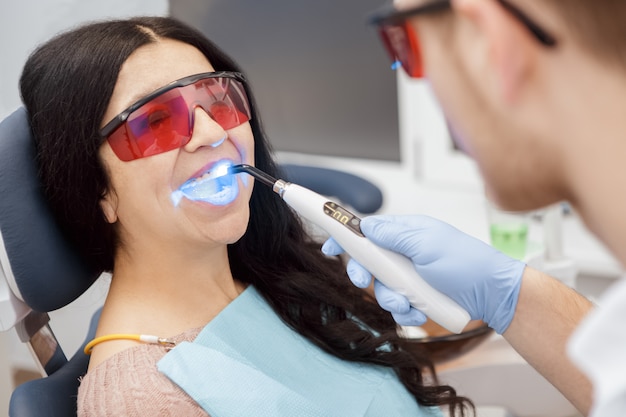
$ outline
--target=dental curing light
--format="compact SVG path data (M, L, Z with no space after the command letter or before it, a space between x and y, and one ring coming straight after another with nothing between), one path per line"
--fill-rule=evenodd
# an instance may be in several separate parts
M452 299L432 287L418 275L410 259L404 256L377 246L363 235L360 228L361 219L338 204L302 186L274 178L262 171L248 164L229 166L228 173L223 170L215 175L235 174L245 172L269 187L299 214L309 221L322 228L340 244L346 252L389 288L407 297L411 305L425 314L432 320L453 333L461 333L470 320L469 314Z

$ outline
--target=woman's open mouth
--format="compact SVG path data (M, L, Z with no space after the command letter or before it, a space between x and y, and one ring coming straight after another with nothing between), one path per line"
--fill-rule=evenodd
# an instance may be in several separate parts
M223 169L233 164L233 161L225 160L219 162L212 167L210 171L205 173L199 177L189 179L176 190L172 193L171 198L176 208L179 204L183 197L193 201L199 201L220 206L226 205L235 200L239 193L237 175L229 174L215 176L216 170L227 171Z

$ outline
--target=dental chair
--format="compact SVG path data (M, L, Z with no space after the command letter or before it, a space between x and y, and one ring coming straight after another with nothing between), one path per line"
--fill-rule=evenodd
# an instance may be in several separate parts
M377 212L381 207L383 203L383 195L380 189L374 184L359 176L347 172L334 169L285 163L280 166L284 179L315 191L320 194L338 199L338 202L352 208L362 214L371 214Z
M25 110L21 108L6 118L0 126L0 332L15 328L21 341L27 344L44 378L30 381L19 386L12 394L8 414L13 417L48 416L70 416L76 414L75 399L80 377L87 369L88 357L80 350L68 361L49 325L49 317L47 313L65 306L82 294L97 279L97 274L88 270L60 233L42 196L34 161L35 151ZM92 339L99 312L92 318L92 325L87 340Z
M42 378L29 381L17 387L12 394L9 406L9 417L67 417L76 415L76 398L80 377L86 373L89 357L83 353L83 346L94 337L100 310L92 316L86 340L69 361L50 328L48 313L68 305L86 291L98 279L98 274L89 270L61 233L48 209L40 188L35 161L35 150L25 109L20 108L0 123L0 331L15 329L21 341L27 344L42 374ZM324 195L333 196L361 213L374 213L382 204L382 194L376 186L361 178L347 173L330 169L295 165L280 166L286 179L308 187Z

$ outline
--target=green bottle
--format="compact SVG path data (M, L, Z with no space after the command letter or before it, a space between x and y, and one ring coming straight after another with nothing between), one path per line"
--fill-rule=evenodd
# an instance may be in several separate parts
M525 257L528 235L528 225L524 223L499 223L490 225L490 233L492 246L510 256L517 259L521 259Z

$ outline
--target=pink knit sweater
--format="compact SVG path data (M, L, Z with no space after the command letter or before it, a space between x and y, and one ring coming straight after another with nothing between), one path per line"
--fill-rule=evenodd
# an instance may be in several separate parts
M208 417L207 413L188 395L157 370L156 364L166 353L165 348L157 345L141 344L135 347L119 352L101 363L83 377L79 388L77 401L78 417L116 417L163 416ZM184 341L193 341L202 329L198 328L187 331L173 338L177 342Z

